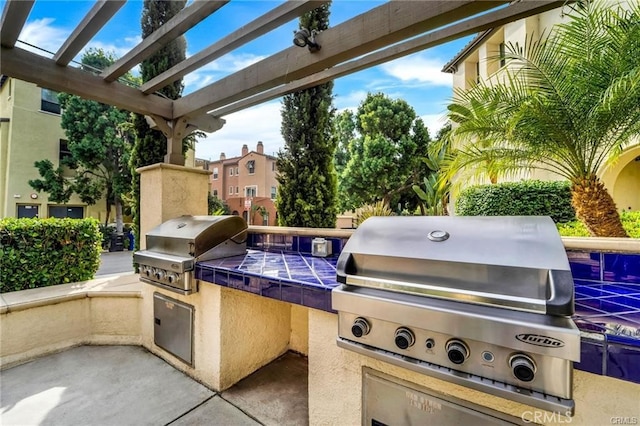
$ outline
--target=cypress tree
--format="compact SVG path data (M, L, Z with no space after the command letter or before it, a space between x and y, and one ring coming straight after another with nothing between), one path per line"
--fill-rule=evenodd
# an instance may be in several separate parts
M337 144L332 136L331 125L334 112L332 105L332 97L333 81L287 95L283 99L281 131L286 145L278 154L277 163L279 188L276 204L280 226L311 227L335 227L337 211L336 200L337 180L333 159ZM326 30L329 25L329 3L301 16L299 24L301 28L318 31Z
M140 235L140 218L139 213L140 191L140 176L134 172L136 168L163 162L167 151L167 139L160 131L150 129L143 115L136 114L134 120L136 139L131 159L131 166L133 170L132 197L134 203L133 212L134 217L136 249L139 249ZM186 40L184 36L180 36L164 46L151 56L141 63L141 73L143 82L147 82L156 76L172 67L186 58ZM177 14L186 5L186 0L161 1L157 0L144 0L141 22L142 34L143 39L147 37ZM170 99L176 99L180 97L184 86L181 78L159 90L160 94ZM183 153L187 150L192 139L186 137L183 143Z

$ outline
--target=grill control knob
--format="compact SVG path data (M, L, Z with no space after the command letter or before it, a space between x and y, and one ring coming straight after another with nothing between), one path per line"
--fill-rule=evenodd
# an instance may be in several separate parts
M412 346L415 342L415 338L413 332L409 329L405 327L401 327L396 330L395 335L395 343L397 347L404 350Z
M447 354L450 361L455 364L460 364L464 363L469 356L469 350L467 346L463 341L457 339L453 339L447 342L446 347Z
M523 354L517 354L510 357L509 364L512 369L512 372L515 378L521 381L525 382L529 382L533 380L535 376L536 368L534 361L529 357Z
M147 277L151 277L152 273L152 267L146 266L144 268L144 272Z
M368 334L369 334L371 328L369 322L364 318L358 316L354 322L351 329L352 333L355 337L359 338Z
M162 270L158 269L157 271L156 269L155 275L156 279L161 280L165 277L166 274L164 270Z
M170 273L167 274L167 279L170 284L172 284L178 281L178 275L175 273L170 272Z

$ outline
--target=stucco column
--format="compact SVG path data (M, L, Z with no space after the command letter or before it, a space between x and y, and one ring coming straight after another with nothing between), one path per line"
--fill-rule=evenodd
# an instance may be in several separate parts
M208 186L210 171L163 163L142 167L135 170L140 174L141 180L140 211L141 234L140 249L146 248L146 242L144 237L148 231L167 220L183 215L206 215L208 211Z

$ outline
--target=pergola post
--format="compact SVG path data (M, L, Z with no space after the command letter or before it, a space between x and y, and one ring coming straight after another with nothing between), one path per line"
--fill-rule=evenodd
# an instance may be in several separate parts
M223 119L206 114L201 114L195 117L184 116L174 119L168 119L161 117L150 115L145 117L150 127L161 131L167 139L167 153L164 159L164 163L183 166L185 162L185 157L182 151L182 140L191 133L197 130L201 130L208 133L214 132L222 128L225 123Z
M206 215L208 211L208 188L210 171L171 164L159 163L148 166L142 167L136 170L140 175L140 203L139 207L140 221L140 249L146 248L145 236L153 228L170 219L184 215Z

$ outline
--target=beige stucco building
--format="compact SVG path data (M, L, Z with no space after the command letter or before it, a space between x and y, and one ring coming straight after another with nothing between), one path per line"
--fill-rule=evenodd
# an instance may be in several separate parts
M218 161L209 161L208 168L211 173L210 178L210 186L212 195L225 202L232 213L243 216L250 224L259 225L268 225L272 226L277 224L275 201L277 193L278 183L276 179L276 157L264 154L264 144L259 140L255 151L249 151L247 144L243 145L240 156L228 158L222 152ZM263 208L258 211L259 206Z
M538 37L542 34L548 34L550 28L559 23L569 21L567 17L560 8L526 18L495 28L480 33L473 39L450 61L444 67L442 71L452 73L454 89L468 89L481 80L490 81L500 77L500 69L506 65L502 62L488 59L499 55L508 43L517 44L523 46L528 39ZM618 160L612 164L605 165L599 170L598 174L612 196L619 210L640 210L640 142L636 141L628 146ZM518 176L510 180L530 179L555 180L564 178L549 172L534 169L530 171L524 171ZM612 4L625 3L614 0L610 0ZM477 183L489 183L489 179Z
M40 178L38 171L34 166L35 161L48 159L57 167L64 156L68 154L65 134L61 126L60 110L56 92L51 91L21 80L2 76L0 87L0 217L68 217L75 218L94 217L103 222L107 213L103 201L91 207L82 202L77 195L73 195L69 203L65 205L50 202L46 193L38 193L29 186L28 181Z

